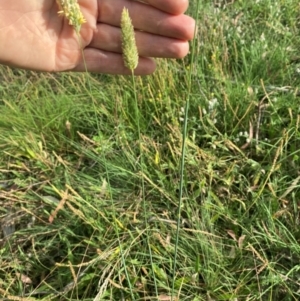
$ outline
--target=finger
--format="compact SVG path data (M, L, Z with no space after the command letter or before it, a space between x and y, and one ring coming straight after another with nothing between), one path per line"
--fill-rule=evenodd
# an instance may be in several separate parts
M189 49L189 45L187 41L185 41L174 39L137 31L136 34L136 42L138 50L139 55L145 57L175 58L182 58L188 54ZM122 53L122 49L121 34L120 28L104 24L100 24L97 26L97 30L89 47L103 50L111 52Z
M169 13L172 14L177 15L182 14L187 10L188 6L188 1L186 0L136 0L138 1L146 3L152 6Z
M120 26L120 20L122 11L125 5L128 9L135 29L158 35L184 40L188 40L192 39L194 34L195 22L191 17L184 15L171 15L153 7L139 2L124 0L103 0L100 5L99 12L98 22L118 27Z
M86 48L84 51L85 60L82 59L79 63L72 71L84 72L84 71L100 73L116 75L130 75L131 71L125 67L122 55L117 53L103 51L93 48ZM138 66L134 71L134 75L147 75L152 74L155 70L156 66L154 61L149 58L140 57Z

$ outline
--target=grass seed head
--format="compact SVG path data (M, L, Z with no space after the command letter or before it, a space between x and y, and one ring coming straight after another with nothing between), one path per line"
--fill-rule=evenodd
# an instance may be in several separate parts
M138 51L136 44L135 37L134 28L127 8L124 8L122 12L121 21L122 43L123 57L125 66L131 70L132 71L137 67L139 58Z
M58 15L65 16L67 20L68 20L70 25L72 25L77 33L79 33L81 28L81 24L86 23L86 21L80 9L80 7L77 1L78 0L57 0L60 10L58 11Z

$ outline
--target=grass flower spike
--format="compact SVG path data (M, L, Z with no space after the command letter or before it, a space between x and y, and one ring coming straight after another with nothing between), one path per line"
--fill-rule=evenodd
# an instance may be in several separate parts
M132 71L137 67L139 58L138 52L135 39L134 28L131 19L129 15L128 9L124 8L122 12L121 21L122 43L123 57L125 65L128 68Z
M72 25L77 33L79 33L81 28L81 25L86 22L86 21L80 9L80 7L77 1L78 0L57 0L58 6L59 4L60 9L58 12L59 15L64 16L68 19L70 25Z

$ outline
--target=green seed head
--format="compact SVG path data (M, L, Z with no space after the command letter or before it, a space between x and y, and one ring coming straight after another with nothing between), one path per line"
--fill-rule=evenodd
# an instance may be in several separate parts
M79 33L81 28L81 25L86 22L86 21L80 9L80 7L77 1L78 0L57 0L57 2L60 8L58 14L62 16L65 16L67 20L68 20L70 25L72 25L77 33Z
M125 66L131 70L132 71L137 67L139 58L137 46L136 45L134 29L131 19L129 15L128 9L124 8L122 12L121 21L122 43L123 57Z

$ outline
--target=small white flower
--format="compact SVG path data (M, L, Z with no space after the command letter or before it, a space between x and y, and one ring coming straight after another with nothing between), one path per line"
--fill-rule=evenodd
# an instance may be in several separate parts
M218 104L218 102L217 98L214 98L210 100L208 104L208 108L210 112L212 112Z

